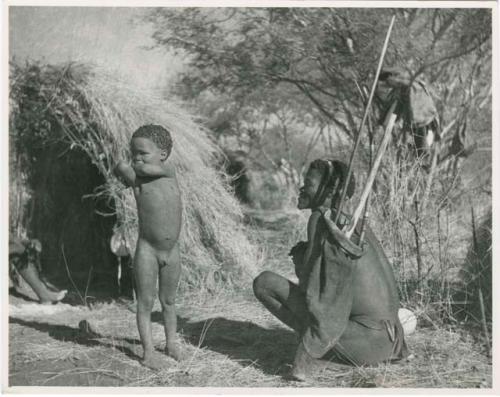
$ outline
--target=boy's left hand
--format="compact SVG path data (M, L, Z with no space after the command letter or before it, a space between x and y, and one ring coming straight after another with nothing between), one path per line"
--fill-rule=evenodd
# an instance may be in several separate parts
M168 163L163 163L159 165L147 164L141 162L139 163L132 163L132 166L136 174L141 177L173 177L175 174L174 168Z
M133 168L128 164L123 161L120 161L116 166L114 169L114 173L118 178L120 180L128 186L132 186L134 184L135 176L136 176Z
M136 162L132 162L132 164L131 165L136 174L140 176L144 176L144 163Z

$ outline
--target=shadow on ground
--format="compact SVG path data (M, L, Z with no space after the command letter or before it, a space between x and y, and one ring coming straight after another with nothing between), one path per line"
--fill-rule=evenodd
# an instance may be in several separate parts
M297 343L297 338L293 332L282 328L265 328L248 321L239 321L218 317L201 321L193 322L181 317L178 321L178 328L180 333L186 341L196 347L203 348L225 355L243 366L253 365L260 369L266 374L284 376L288 370L287 365L292 362L295 348ZM139 360L141 351L139 339L118 337L111 335L103 335L83 327L76 328L65 325L23 319L10 316L9 322L41 332L58 341L74 343L89 347L103 347L113 349L122 353L134 360ZM163 319L160 311L152 313L152 320L161 324Z
M9 298L12 296L16 298L21 299L27 302L34 303L39 303L39 301L16 290L16 289L12 287L10 288L9 289Z
M215 352L225 355L244 366L253 364L265 373L271 375L285 375L287 371L286 365L292 362L298 340L293 331L282 328L264 328L254 323L247 321L238 321L218 317L192 323L185 318L179 318L178 329L187 342L201 348L206 348ZM162 322L161 312L153 312L152 321Z
M95 332L80 329L58 324L53 324L41 322L24 320L19 318L9 317L9 323L24 326L45 333L56 340L66 342L71 342L90 347L96 347L100 346L114 349L123 353L133 359L138 360L139 356L134 351L134 345L139 345L140 341L136 339L113 337L113 340L118 343L109 343L99 339L110 337L101 335ZM127 343L130 347L123 345Z

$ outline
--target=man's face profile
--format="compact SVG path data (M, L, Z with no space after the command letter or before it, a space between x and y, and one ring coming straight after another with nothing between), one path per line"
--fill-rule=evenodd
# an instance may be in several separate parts
M300 188L299 192L298 203L297 205L298 209L307 209L312 207L314 199L322 178L321 172L317 169L313 169L309 168L305 176L304 181L304 185Z

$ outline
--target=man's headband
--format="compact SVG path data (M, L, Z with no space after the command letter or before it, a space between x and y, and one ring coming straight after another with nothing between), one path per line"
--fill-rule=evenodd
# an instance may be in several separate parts
M313 208L322 205L325 200L328 193L328 189L327 189L333 175L334 170L334 166L332 160L324 160L327 165L326 173L324 171L322 177L313 201Z

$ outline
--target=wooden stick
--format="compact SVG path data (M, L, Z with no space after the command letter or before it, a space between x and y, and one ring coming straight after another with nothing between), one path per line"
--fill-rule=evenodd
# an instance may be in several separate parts
M490 340L486 321L486 317L483 297L481 285L481 279L479 276L478 281L478 295L481 314L481 322L483 329L488 348L488 352L491 357L491 350L492 348ZM474 256L476 259L476 264L480 265L479 252L479 245L477 235L474 208L471 202L471 209L472 231L473 236ZM482 268L478 268L479 272L481 272Z
M481 287L479 287L478 292L480 308L481 312L482 322L483 332L484 332L488 348L488 353L491 358L491 350L492 348L489 336L488 328L487 327L485 310L483 296Z
M342 209L352 173L352 168L354 157L359 145L361 138L361 133L369 112L376 87L383 63L385 55L388 45L390 36L393 26L395 20L395 16L393 16L390 23L386 36L374 79L371 90L365 110L363 116L362 120L358 129L355 144L349 160L347 176L343 187L342 192L339 203L338 210L335 217L335 223L337 223L339 219Z
M394 112L397 102L398 101L394 101L389 111L389 117L381 143L377 151L376 157L372 168L370 172L358 205L353 214L353 216L346 232L347 238L351 237L361 216L369 194L378 169L381 163L381 160L390 139L393 127L397 116Z

